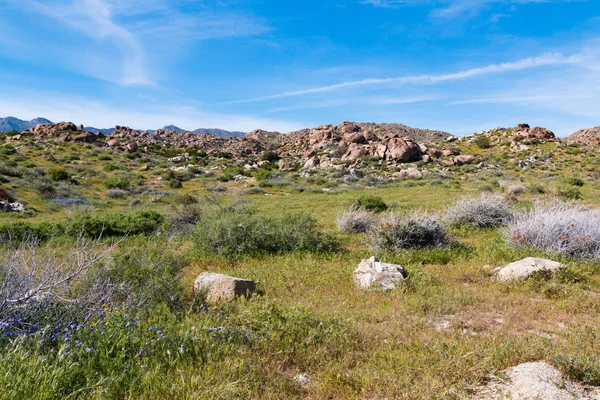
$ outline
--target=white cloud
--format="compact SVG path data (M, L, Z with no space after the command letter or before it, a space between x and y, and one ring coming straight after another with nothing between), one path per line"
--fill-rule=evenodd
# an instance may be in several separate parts
M43 64L57 64L80 73L123 85L153 85L156 80L157 69L170 60L172 54L184 54L184 48L189 43L202 40L255 35L269 31L269 27L256 18L217 7L206 7L205 3L197 0L0 0L12 8L49 18L58 22L45 30L37 25L32 28L24 29L15 25L11 27L2 26L12 21L6 20L0 26L0 33L10 32L11 40L0 39L0 45L10 57L23 58ZM66 32L77 33L60 41L53 40L52 35ZM19 42L25 42L27 51L13 51ZM180 10L186 5L186 12Z
M497 73L510 72L540 67L573 64L577 63L580 59L579 55L565 56L556 53L552 54L547 54L537 57L530 57L516 61L490 65L463 70L454 73L406 76L385 78L370 78L311 88L246 99L230 101L222 104L232 104L256 102L261 101L335 91L346 88L388 84L423 84L427 85L451 81L456 81L478 76Z

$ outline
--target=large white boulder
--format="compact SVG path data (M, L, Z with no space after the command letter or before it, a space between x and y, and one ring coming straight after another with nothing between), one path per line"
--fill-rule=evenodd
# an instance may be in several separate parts
M502 399L525 400L535 400L539 399L548 400L585 400L600 399L598 391L582 387L566 379L559 370L545 362L539 361L521 364L503 371L505 379L493 379L474 396L474 400L498 400Z
M563 264L550 260L539 258L530 257L511 263L499 269L497 273L497 278L499 281L522 280L527 278L532 274L541 271L546 271L549 273L555 273L561 270L564 266Z
M396 286L405 284L404 267L400 265L383 263L373 256L371 258L362 260L354 272L354 278L357 285L363 288L375 288L383 290L393 290Z
M206 295L206 300L211 303L215 303L223 301L231 301L238 297L242 296L246 297L256 290L254 281L229 276L222 274L210 272L204 272L197 277L194 284L194 290L196 294L202 295Z

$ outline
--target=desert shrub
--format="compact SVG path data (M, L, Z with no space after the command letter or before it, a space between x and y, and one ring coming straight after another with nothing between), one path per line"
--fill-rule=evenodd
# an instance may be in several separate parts
M176 189L178 188L182 188L183 186L182 182L178 180L170 180L169 183L169 187L172 188Z
M390 214L383 217L374 227L367 229L366 235L371 248L375 251L394 251L411 248L436 247L442 247L450 244L451 240L450 236L443 222L435 216L417 212L414 216Z
M532 210L519 214L509 226L506 235L508 241L518 248L532 248L550 253L561 254L578 259L583 259L600 261L600 210L568 202L557 201L549 204L536 204Z
M271 171L265 169L261 169L255 173L254 176L256 180L260 181L269 179L272 175Z
M527 187L527 191L532 194L543 194L547 191L546 190L543 185L542 185L538 183L530 183Z
M484 135L479 135L474 139L474 143L480 148L483 149L487 149L491 147L491 141L489 137Z
M118 165L114 164L106 164L105 166L104 164L103 170L109 172L114 171L120 169Z
M564 183L573 186L580 187L584 186L584 182L583 179L576 177L568 177L564 179Z
M368 211L376 212L381 212L387 210L388 206L382 198L378 196L368 195L363 195L353 201L351 205L358 208L362 208Z
M71 177L70 176L68 172L62 169L58 168L50 168L48 171L48 175L52 180L57 181L62 181L67 180Z
M260 160L272 162L277 160L279 159L279 155L276 152L272 151L266 151L262 153L259 158Z
M262 188L258 187L250 187L252 188L248 188L245 192L245 194L250 195L259 195L267 193Z
M222 193L227 191L227 187L220 185L216 185L208 188L211 192L216 193Z
M139 311L160 304L165 304L172 309L181 306L184 292L179 283L179 275L185 263L184 259L173 251L169 243L165 241L148 240L141 238L129 243L111 254L107 267L97 274L96 280L105 281L115 288L110 299L116 304L127 304Z
M5 201L12 202L16 201L16 197L13 193L8 190L1 187L0 188L0 200Z
M84 215L78 216L65 223L65 233L75 236L82 234L88 237L96 238L102 236L120 236L142 234L149 234L157 230L164 220L162 215L154 211L137 211L130 214L116 214Z
M104 181L104 185L109 189L117 189L126 190L130 188L131 184L131 180L129 177L123 176L117 176L115 177L111 177L107 179Z
M509 223L514 218L514 211L509 203L500 197L488 194L483 194L478 197L467 197L460 199L446 211L446 217L449 222L453 223L470 225L479 228L484 228L493 227Z
M9 222L0 224L0 242L10 241L14 243L19 243L26 242L30 240L35 240L44 241L52 239L54 237L62 235L64 232L62 225L48 222L34 223L20 221L16 222Z
M582 198L582 195L580 191L576 188L558 187L557 190L557 196L562 199L565 200L578 200Z
M2 164L0 164L0 175L3 175L11 177L22 177L28 174L29 172L26 168L8 165L10 164L6 162Z
M120 189L111 189L107 191L106 196L110 198L117 199L122 199L127 198L129 193L127 191Z
M182 204L175 206L168 220L168 228L169 232L178 234L189 230L191 226L192 226L199 222L204 213L203 206L197 202L196 203Z
M107 161L112 160L112 157L110 155L106 154L103 154L99 156L98 159L103 161Z
M375 223L373 213L362 208L351 206L338 214L336 223L337 227L340 231L349 233L358 232L364 232Z
M199 202L197 198L191 194L187 193L182 195L175 198L175 202L179 204L188 205L195 204Z
M297 251L322 253L335 251L339 249L339 242L334 236L320 232L317 227L317 222L314 217L307 213L289 214L278 217L267 217L258 215L246 209L212 211L197 223L192 235L195 246L198 250L228 257L253 256L268 254L276 254Z

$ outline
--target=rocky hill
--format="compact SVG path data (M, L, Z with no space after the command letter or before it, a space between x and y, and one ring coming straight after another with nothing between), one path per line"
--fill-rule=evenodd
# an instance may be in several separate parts
M566 138L567 144L576 144L592 146L600 146L600 126L592 128L588 128L582 129L574 133Z

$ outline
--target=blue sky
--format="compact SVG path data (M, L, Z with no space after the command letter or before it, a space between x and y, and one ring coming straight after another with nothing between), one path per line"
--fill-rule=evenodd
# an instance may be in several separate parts
M28 119L39 116L100 127L123 125L148 129L172 123L187 129L205 127L247 131L258 128L285 131L348 120L398 123L465 134L498 126L513 126L521 122L545 126L563 136L581 128L600 125L600 0L276 0L0 0L0 115Z

